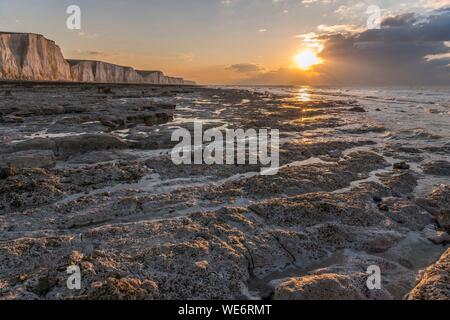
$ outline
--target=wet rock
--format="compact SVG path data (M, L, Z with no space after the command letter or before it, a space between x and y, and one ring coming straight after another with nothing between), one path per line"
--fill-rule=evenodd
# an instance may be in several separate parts
M364 297L354 285L349 277L333 274L325 274L317 276L308 276L297 278L287 279L276 286L274 298L276 300L360 300Z
M450 289L449 285L450 273L450 248L437 262L425 270L422 274L419 282L415 288L408 294L407 299L412 300L450 300Z
M394 169L397 170L408 170L410 169L410 165L409 165L405 162L398 162L400 163L395 163L393 166Z
M138 182L143 177L150 172L150 169L141 162L137 161L132 161L128 162L124 161L97 164L92 166L77 168L57 169L52 172L60 177L61 187L65 190L72 192L83 192L104 187L116 183L129 183Z
M428 197L429 202L430 201L437 206L444 208L446 208L450 207L450 185L441 185L436 188L433 191Z
M417 129L413 130L413 138L421 139L425 139L438 140L443 138L442 136L434 134L433 132L427 131L429 130L418 128L420 129Z
M380 174L380 179L384 185L391 189L394 195L398 196L412 193L418 185L417 179L413 173L409 172L397 174L393 173L385 174Z
M434 189L432 193L427 196L427 198L422 198L416 199L416 203L436 217L439 214L441 210L445 210L450 207L450 185L440 185Z
M54 105L56 106L46 106L39 108L39 111L38 111L40 115L54 115L63 114L65 113L65 109L64 107L59 105Z
M12 115L7 115L0 117L0 123L9 124L14 124L23 123L24 121L25 120L21 117Z
M55 153L58 157L58 167L49 169L18 169L16 174L0 181L0 289L5 297L15 299L233 299L249 296L268 297L274 292L268 283L289 273L296 278L312 277L307 286L319 297L329 298L323 288L332 283L331 297L337 292L359 299L380 299L401 298L414 287L417 270L434 262L443 250L426 239L424 228L435 223L438 213L450 205L445 187L439 188L419 205L409 193L417 178L412 171L395 171L372 179L374 172L390 166L380 154L385 150L378 134L390 129L348 113L348 109L357 105L346 102L301 102L295 97L286 108L286 100L267 93L201 88L188 92L183 89L151 88L128 86L109 86L115 94L96 94L97 86L82 87L46 86L26 90L0 102L0 114L26 117L27 126L11 126L7 128L8 138L1 147L3 158L21 152ZM275 176L257 176L260 166L174 166L170 158L171 133L179 125L192 131L193 125L182 121L196 117L215 120L204 127L228 126L247 128L280 128L282 140L287 142L281 146L281 163L285 164ZM71 291L66 288L66 267L70 264L80 265L82 272L82 291ZM383 273L383 290L368 290L366 269L371 265L379 265ZM393 137L392 157L413 163L418 161L399 156L401 144L413 150L416 139L405 145L403 138ZM175 102L179 103L176 122L152 126L155 122L171 120ZM432 235L437 243L444 239L444 228ZM16 142L36 134L49 137ZM267 292L255 290L253 282L260 282ZM378 210L377 205L386 206L387 211ZM110 132L105 140L100 132ZM311 158L311 162L295 163ZM168 101L167 106L156 101ZM407 132L407 138L415 136Z
M281 226L292 226L297 225L305 227L316 225L322 223L330 222L338 220L343 224L357 226L367 226L376 224L385 218L381 215L370 209L358 195L340 194L318 193L310 193L304 195L290 198L270 200L266 202L262 202L250 206L251 210L263 218L269 223Z
M348 128L338 130L351 134L356 134L375 133L382 133L386 131L387 129L386 127L378 125L372 125L362 124L364 125L359 125Z
M429 174L439 176L450 176L450 162L448 161L433 161L423 164L422 167L423 171L425 174Z
M85 297L84 298L91 300L153 300L158 297L158 286L152 279L141 280L137 278L128 277L126 278L109 278L104 281L98 281L92 284Z
M437 214L436 219L439 225L443 228L449 229L450 231L450 210L448 209L443 209Z
M13 176L8 176L7 179L0 180L0 214L11 211L20 210L25 210L26 208L35 207L53 202L64 194L61 189L60 178L52 174L47 169L27 169L25 170L21 170L20 173Z
M173 112L144 112L137 114L138 113L133 113L117 115L107 115L100 118L101 124L114 130L129 128L134 127L139 124L144 124L149 126L166 123L173 118Z
M384 157L372 152L356 151L358 152L353 152L347 155L343 160L339 161L339 164L350 170L354 172L369 172L380 169L385 168L388 164Z
M328 250L334 251L342 249L349 249L349 248L370 253L382 253L393 247L404 238L403 234L399 232L376 227L369 227L351 226L335 222L316 225L305 230L306 236L312 241L320 244L320 246Z
M426 238L436 244L445 244L450 243L450 236L447 232L438 230L435 225L430 225L425 228L423 232Z
M401 226L409 229L418 231L422 230L426 226L433 223L433 217L425 210L409 200L396 198L385 198L381 205L387 208L385 215L387 217Z
M54 139L56 146L57 153L60 155L81 154L90 151L106 150L119 149L123 149L127 147L127 143L120 138L116 136L108 134L88 134L84 135L76 136L71 136L59 138Z
M37 279L36 283L33 285L29 282L33 282L29 280L28 279L27 284L28 286L32 286L33 287L29 290L40 296L46 295L55 284L55 280L53 278L50 274L47 274Z
M295 140L285 144L281 147L280 154L280 161L281 165L289 163L308 159L312 157L329 156L335 159L339 159L344 151L353 147L375 144L374 142L369 140L357 141L331 141L310 142L302 140Z
M325 274L311 275L297 278L293 278L279 281L280 283L276 285L274 297L277 300L365 300L374 298L367 295L368 290L365 286L367 275L363 273L356 273L351 275L333 274ZM384 292L378 298L391 299L388 293Z
M122 161L127 160L131 161L136 160L138 156L130 153L125 150L101 150L99 151L94 151L76 155L72 156L67 160L72 164L95 164L105 162L114 161L119 159Z
M55 164L55 157L53 151L37 150L31 150L27 151L21 151L10 154L0 156L0 167L4 166L8 163L14 163L16 167L20 169L27 168L52 168Z
M105 87L99 87L97 91L98 94L113 94L113 92L111 88Z
M0 168L0 179L4 179L17 175L17 170L16 166L8 163L4 166L6 167Z
M55 150L56 146L55 142L51 139L47 138L34 138L36 139L32 139L23 141L10 145L11 150L14 152L32 150Z
M351 112L355 112L362 113L367 112L364 108L356 106L357 107L350 108L349 111Z
M372 255L359 251L346 250L335 253L332 260L335 262L328 266L310 272L311 275L331 274L336 274L351 278L357 287L362 293L365 299L374 300L383 300L402 299L411 289L416 283L416 272L403 266L390 258L383 258L379 256ZM381 289L370 290L367 285L367 281L370 275L367 273L369 266L377 266L382 270ZM384 253L383 256L390 254Z

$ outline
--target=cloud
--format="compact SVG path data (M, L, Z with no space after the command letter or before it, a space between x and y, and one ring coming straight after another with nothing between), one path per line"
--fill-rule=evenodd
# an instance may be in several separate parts
M264 70L264 68L259 65L255 64L247 63L241 63L239 64L234 64L227 68L227 70L229 70L240 73L249 73L260 72Z
M352 33L356 32L360 32L364 31L364 28L354 25L349 25L342 24L338 25L320 25L318 26L318 30L323 33L328 33L347 32Z
M362 2L358 2L349 6L345 5L343 5L339 6L334 12L343 18L348 19L352 19L358 17L367 10L368 5L366 3Z
M426 16L407 14L384 18L380 29L347 32L352 28L343 27L321 27L322 34L308 34L301 38L310 41L320 42L323 48L319 55L326 62L313 68L314 74L290 69L282 69L269 72L264 72L251 78L257 84L310 84L343 85L450 85L450 69L449 64L450 50L449 46L450 36L450 10L442 9L432 12Z
M98 34L94 33L87 33L82 31L77 33L79 37L80 37L88 39L94 39L98 37Z
M439 9L449 7L450 7L450 0L423 0L422 2L422 6L428 9L434 9L432 10Z
M406 13L397 16L387 17L381 22L381 26L384 27L399 27L406 26L412 24L416 22L416 15L413 13Z
M87 51L81 51L78 53L88 56L103 56L107 55L107 53L100 51L93 51L89 50Z
M321 4L329 4L334 2L337 0L302 0L302 4L306 6L307 7L312 4L320 3Z
M442 59L426 59L427 56L435 56L439 57L446 54L450 51L444 42L450 40L450 12L439 12L425 18L408 14L395 17L389 17L382 22L382 28L378 30L368 30L360 33L348 35L338 34L323 36L324 46L321 56L330 62L329 69L320 70L342 82L388 84L429 84L450 83L450 70L447 62Z

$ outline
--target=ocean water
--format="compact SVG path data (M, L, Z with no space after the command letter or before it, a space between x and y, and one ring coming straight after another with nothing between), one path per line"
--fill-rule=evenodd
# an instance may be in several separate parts
M436 185L450 183L450 177L424 175L421 166L425 163L433 161L450 161L450 87L388 87L377 88L367 87L238 87L242 89L258 92L269 92L284 99L294 99L305 102L312 101L341 101L361 105L367 112L363 114L354 115L357 124L332 129L327 131L305 132L305 136L323 140L330 139L340 139L347 140L353 138L370 139L378 143L374 146L359 148L377 153L384 156L390 162L406 161L419 176L419 185L416 189L417 195L423 196L430 192ZM359 133L358 128L382 127L387 130L381 132L370 132ZM357 130L353 133L349 133L353 129ZM397 150L411 150L403 152Z

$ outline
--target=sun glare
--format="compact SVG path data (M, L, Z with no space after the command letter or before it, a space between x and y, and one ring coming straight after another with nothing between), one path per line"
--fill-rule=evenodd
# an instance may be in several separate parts
M323 63L322 59L317 56L318 55L313 52L308 50L300 53L294 56L294 60L295 64L296 67L302 70L308 70L312 67L319 64Z

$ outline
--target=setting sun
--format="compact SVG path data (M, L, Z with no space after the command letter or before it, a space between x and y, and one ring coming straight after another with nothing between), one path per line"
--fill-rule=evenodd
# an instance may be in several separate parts
M314 52L307 50L309 51L304 51L294 56L294 60L295 64L296 67L303 70L307 70L311 68L312 66L317 65L323 63L322 59L317 56Z

